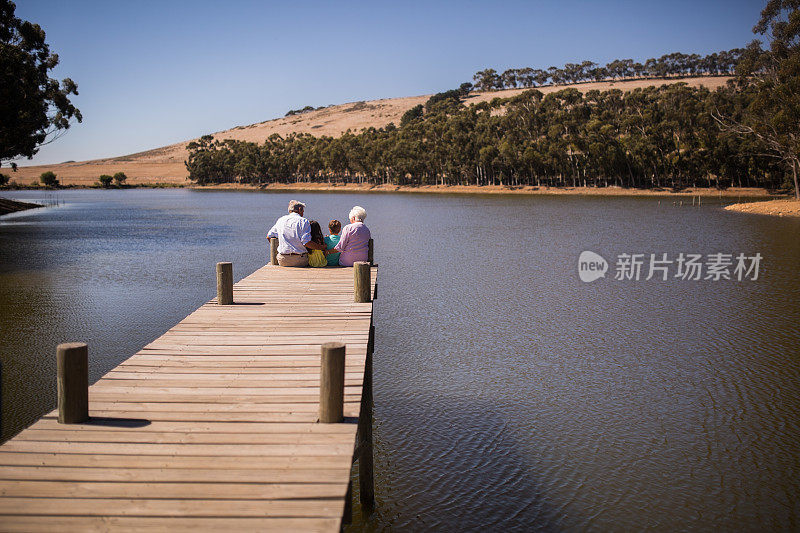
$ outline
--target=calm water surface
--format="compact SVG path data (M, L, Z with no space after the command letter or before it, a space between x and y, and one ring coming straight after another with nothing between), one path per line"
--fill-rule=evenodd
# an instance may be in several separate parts
M800 221L724 212L712 205L694 208L652 198L601 198L320 194L298 194L308 205L306 215L321 221L344 219L354 203L366 206L381 269L376 315L375 387L376 513L365 519L356 506L353 530L462 531L796 530L800 527ZM215 295L214 263L232 260L237 280L265 263L265 231L284 211L290 195L176 190L60 191L60 206L0 218L0 356L3 362L3 437L16 433L55 405L55 344L76 339L89 342L93 381ZM668 253L672 258L679 253L760 253L764 257L758 281L613 280L615 256L624 253ZM577 278L577 259L582 250L593 250L611 261L609 276L587 285ZM9 197L36 200L42 192L7 193Z

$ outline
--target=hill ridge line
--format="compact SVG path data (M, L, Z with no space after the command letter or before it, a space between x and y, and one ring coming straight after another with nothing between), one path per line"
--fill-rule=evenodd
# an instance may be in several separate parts
M224 140L228 139L261 143L271 135L277 133L284 137L292 133L308 133L315 136L339 136L349 129L355 134L368 127L382 128L392 122L398 125L403 114L414 106L425 103L431 94L424 95L351 102L336 104L304 113L276 118L210 133L215 139ZM46 171L54 171L62 184L86 186L94 184L101 174L126 173L129 184L162 183L181 185L186 184L187 172L183 162L188 158L187 145L199 137L135 153L113 157L45 165L19 166L18 171L11 173L11 178L21 184L37 183L39 175ZM573 87L582 92L617 89L628 91L640 88L680 83L686 83L691 86L703 86L712 90L726 84L731 76L704 76L691 78L641 79L594 82L469 93L464 104L471 105L499 98L509 98L534 88L546 94Z

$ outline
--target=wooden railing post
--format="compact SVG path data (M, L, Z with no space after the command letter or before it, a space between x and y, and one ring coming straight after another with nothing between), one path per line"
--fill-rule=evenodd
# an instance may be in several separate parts
M221 262L216 264L217 286L217 297L219 305L231 305L233 302L233 280L232 263L228 262Z
M368 242L368 262L371 266L374 265L374 242L372 238L370 238Z
M58 422L64 424L75 424L84 422L89 419L88 410L88 346L84 343L66 343L57 345L57 378L58 400Z
M278 249L279 241L277 237L269 239L270 245L270 264L277 266L278 262L277 255L278 257Z
M319 422L324 423L338 423L343 421L344 383L345 357L345 345L339 341L322 344L321 350L320 398L319 405Z
M353 266L354 278L354 301L357 303L366 303L371 302L371 277L370 264L367 262L355 262Z

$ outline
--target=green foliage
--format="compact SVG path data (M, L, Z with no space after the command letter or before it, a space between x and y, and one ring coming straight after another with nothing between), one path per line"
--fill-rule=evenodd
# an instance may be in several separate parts
M422 118L424 113L424 109L422 104L419 104L406 111L401 118L401 122L400 123L402 127L414 121L414 120Z
M797 128L800 123L800 0L769 0L762 11L761 16L753 31L766 37L769 43L769 49L762 49L760 41L755 40L748 46L737 69L739 85L752 94L744 110L737 115L735 111L722 116L720 120L726 128L764 145L771 155L777 159L791 175L796 198L800 199L800 187L797 182L800 171L800 135Z
M77 95L77 85L68 77L60 82L49 77L49 73L58 63L58 56L52 53L45 41L45 33L39 25L24 21L14 16L15 4L7 0L0 0L0 91L0 163L22 156L30 158L37 153L40 146L55 139L58 132L69 128L71 119L82 120L81 112L69 101L69 95Z
M0 186L6 186L9 182L10 180L10 176L0 173Z
M59 182L55 173L51 171L45 171L40 176L40 182L44 185L48 187L59 187Z
M545 95L534 88L510 99L498 99L465 107L453 98L442 98L421 116L419 108L397 128L392 124L383 129L369 128L355 134L349 131L338 138L305 134L273 135L262 145L234 140L216 141L210 135L192 144L186 165L191 179L200 184L235 182L260 184L276 182L320 181L391 183L401 185L444 184L571 186L616 186L646 188L682 188L688 186L776 186L784 180L785 171L771 159L756 155L764 151L755 139L745 139L719 128L711 113L717 109L740 113L749 105L753 92L726 88L715 91L678 84L632 90L590 91L584 94L573 88Z
M116 184L118 187L122 187L125 183L127 179L127 176L122 172L118 172L113 175L113 179Z
M478 72L472 77L475 82L474 87L480 91L486 91L503 88L503 83L500 77L494 69L487 69Z
M448 108L452 108L460 106L461 103L462 89L455 89L435 94L429 98L425 105L425 111L430 112L437 104L444 103L446 104Z
M113 178L111 175L107 175L105 174L100 176L98 180L100 184L103 188L108 188L111 186Z

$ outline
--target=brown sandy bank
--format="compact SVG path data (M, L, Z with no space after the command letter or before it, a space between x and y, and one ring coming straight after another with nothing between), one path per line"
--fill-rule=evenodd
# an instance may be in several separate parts
M800 217L800 200L792 199L776 199L774 200L733 204L725 207L726 210L765 215L782 216L789 216Z
M580 195L603 196L662 196L685 197L699 196L706 197L718 197L775 198L764 188L731 188L724 190L709 188L689 188L674 192L668 189L632 189L617 187L596 188L592 187L565 187L561 188L524 186L515 187L507 186L442 185L408 186L360 184L308 183L292 183L290 184L270 184L262 187L236 184L226 184L211 186L195 186L190 188L201 190L256 190L276 192L335 192L358 193L362 192L385 193L474 194L512 194L535 195Z
M15 212L36 208L42 207L42 205L26 202L17 201L4 198L0 197L0 216Z

